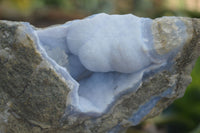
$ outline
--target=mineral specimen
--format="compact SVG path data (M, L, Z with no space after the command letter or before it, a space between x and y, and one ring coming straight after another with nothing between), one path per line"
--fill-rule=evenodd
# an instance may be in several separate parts
M79 20L70 21L62 25L58 25L41 29L35 28L28 23L20 22L0 21L0 118L0 132L18 132L22 133L31 132L35 133L39 132L80 133L103 133L107 132L114 133L125 131L127 127L137 124L146 119L157 115L165 108L177 98L181 97L184 93L185 89L191 80L190 73L197 58L200 56L199 27L200 20L181 17L164 17L153 20L148 18L140 18L130 14L126 15L109 15L102 13Z

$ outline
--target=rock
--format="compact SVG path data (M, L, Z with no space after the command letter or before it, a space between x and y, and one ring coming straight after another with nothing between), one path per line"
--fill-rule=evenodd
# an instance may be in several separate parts
M96 68L91 70L80 63L79 56L76 51L73 54L73 48L69 49L69 45L77 45L75 50L85 43L89 45L97 40L97 48L103 32L103 29L95 34L96 40L88 40L87 36L81 36L87 32L89 36L96 32L89 33L95 29L86 25L81 25L90 20L95 26L105 17L112 22L112 17L100 14L86 19L69 22L65 24L43 29L38 29L25 22L0 21L0 121L0 132L5 133L25 133L29 132L36 133L46 132L51 133L80 133L106 133L104 132L115 133L124 131L130 126L139 124L143 120L156 116L176 99L182 97L186 88L191 81L190 74L196 60L200 55L200 42L199 38L200 32L200 20L196 19L179 17L165 17L152 20L148 19L145 25L147 30L141 32L151 45L151 48L147 48L144 54L149 53L148 57L152 67L141 67L141 71L136 69L129 71L124 71L123 66L119 66L111 71L99 72L102 68L97 69L101 64L91 66ZM86 29L80 29L80 35L78 34L79 28L75 25L86 27ZM141 20L134 16L132 20ZM110 42L106 46L113 42L108 40L103 43ZM112 44L111 48L114 50L115 44ZM86 65L91 62L86 59ZM117 60L115 65L119 62L123 60ZM96 18L100 20L92 22ZM82 49L83 55L87 55ZM118 84L117 88L112 86ZM119 41L124 40L119 37ZM90 90L88 85L92 85ZM136 34L139 34L139 28ZM74 37L76 42L72 41ZM152 48L156 50L151 52ZM123 26L118 28L124 29ZM88 47L89 50L93 45ZM131 39L127 37L125 40ZM125 49L122 53L126 53ZM120 59L118 57L112 59ZM116 28L111 26L106 27ZM138 58L137 56L132 59Z

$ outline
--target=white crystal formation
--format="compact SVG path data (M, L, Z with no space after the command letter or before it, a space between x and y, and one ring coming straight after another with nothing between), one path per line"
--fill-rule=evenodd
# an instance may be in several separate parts
M43 29L38 29L35 31L35 35L38 41L38 48L49 61L58 73L60 73L71 86L71 91L67 100L67 105L71 105L80 112L87 113L94 112L92 113L102 114L121 96L127 93L136 91L142 82L144 76L167 68L174 63L171 59L176 55L176 51L181 49L184 44L192 37L187 28L188 23L179 18L171 19L171 17L164 17L157 20L153 20L148 18L141 18L131 14L123 15L109 15L102 13L100 14L94 15L81 20L75 20L64 24Z

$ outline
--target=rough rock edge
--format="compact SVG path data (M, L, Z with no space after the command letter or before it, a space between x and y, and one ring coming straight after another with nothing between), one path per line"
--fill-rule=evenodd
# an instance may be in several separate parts
M0 93L1 99L0 106L4 108L4 110L0 109L0 124L1 122L1 116L4 112L8 114L7 122L0 126L0 131L3 129L7 133L12 132L19 133L25 133L29 132L36 133L46 132L51 133L65 133L63 132L72 133L95 133L104 133L108 131L119 132L126 131L124 130L133 124L127 120L132 116L134 112L137 112L139 106L144 104L150 99L154 96L159 95L165 91L170 87L173 87L173 92L165 97L161 98L161 99L151 111L150 113L143 118L143 120L148 118L153 117L159 113L176 99L184 94L186 87L191 81L190 74L195 62L198 57L200 53L200 41L198 37L200 34L200 20L196 19L192 19L194 30L193 36L192 40L188 44L184 46L183 50L178 55L176 59L176 65L172 71L164 71L153 76L148 80L145 81L136 93L131 94L123 96L122 100L117 101L114 107L106 114L100 117L90 120L90 118L86 116L82 116L72 115L66 118L62 127L61 126L58 119L64 111L60 110L62 113L58 112L59 114L54 114L56 117L44 114L37 116L40 112L39 108L36 112L36 115L30 113L26 114L26 110L22 110L22 108L25 108L23 102L21 106L18 97L11 95L14 91L5 93L5 88L11 84L10 88L16 87L15 83L11 83L17 79L12 79L8 80L11 76L5 76L5 72L8 71L7 68L5 70L1 69L0 73ZM56 84L61 84L60 87L62 93L60 93L62 98L58 97L61 99L65 99L69 91L66 86L57 74L55 74L53 70L46 65L38 70L34 67L30 70L34 71L32 72L41 70L38 74L34 76L39 77L43 72L51 76L49 77L56 77ZM17 36L12 36L6 39L1 35L0 36L0 50L4 49L9 46L10 47L17 42ZM20 26L20 23L13 23L6 25L7 22L3 21L0 24L0 34L4 33L3 31L8 31L14 35L16 30L9 30L16 29ZM0 53L0 69L7 63L9 67L9 59L6 63L6 61ZM31 63L34 64L33 61L36 57L40 59L36 61L35 66L41 63L43 59L41 57L37 57L39 55L35 50L33 51L37 53L35 58L31 59ZM55 99L54 103L46 103L52 110L53 106L57 104L57 102ZM45 93L52 94L52 88L49 90L47 86L48 91L45 91ZM26 48L28 45L19 44L14 47L22 46ZM10 51L9 55L16 54L16 51ZM33 108L35 103L34 103L30 103L26 106L32 105ZM30 119L33 120L35 121L29 121L32 114L35 117ZM20 60L23 61L28 62L28 59L24 59ZM25 57L26 56L31 53L24 53ZM20 70L12 68L15 72ZM28 83L25 78L23 83ZM44 76L39 79L48 78ZM175 83L176 81L176 86L171 86ZM2 30L2 24L5 29ZM41 95L42 97L46 97L45 95ZM35 46L30 47L35 49ZM46 113L52 114L53 113L45 112ZM28 85L31 86L32 82ZM25 98L28 94L24 95ZM157 90L155 88L161 88ZM115 125L119 125L116 128ZM30 46L32 43L30 41ZM25 69L27 67L22 67ZM53 123L48 123L53 121ZM114 130L109 130L112 128ZM57 100L61 102L63 101Z
M20 132L29 132L34 126L42 128L56 128L60 127L60 121L59 121L63 114L66 107L66 102L67 96L69 89L61 77L55 73L51 66L47 65L49 63L41 57L40 53L36 50L36 46L34 40L29 33L27 35L27 29L22 23L5 21L0 21L0 75L0 94L6 97L0 97L1 101L0 105L7 110L7 120L5 117L3 121L7 121L7 122L3 130L7 133ZM5 110L2 110L0 114L1 116L4 111L5 114Z

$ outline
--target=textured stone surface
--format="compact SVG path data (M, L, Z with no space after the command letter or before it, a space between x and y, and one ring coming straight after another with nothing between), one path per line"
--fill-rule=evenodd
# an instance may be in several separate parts
M196 19L182 18L180 19L190 20L192 26L194 27L192 39L184 45L183 49L179 52L174 60L175 64L169 71L162 71L150 77L143 77L143 82L137 91L121 96L117 102L103 115L99 116L88 115L77 113L71 108L66 106L67 97L70 90L68 85L60 75L56 73L50 64L45 60L37 49L36 43L33 35L29 33L27 28L24 23L4 21L0 21L0 132L5 133L57 133L103 133L107 132L114 133L125 131L125 129L132 125L135 125L146 119L157 115L177 98L182 97L188 84L191 82L190 74L196 60L200 54L200 20ZM141 118L134 119L139 116Z
M21 130L19 127L13 128L18 123L17 120L19 119L24 122L24 120L38 126L42 128L59 127L59 119L62 115L66 107L66 100L69 90L67 86L52 69L48 66L46 61L42 59L41 55L36 51L36 47L31 36L26 33L26 29L19 23L14 23L2 21L0 25L0 34L2 34L0 37L0 43L1 48L0 53L0 79L0 83L1 105L3 108L7 109L7 111L15 117L11 117L16 120L11 120L9 114L7 120L11 127L7 129L7 132L12 132L12 130L16 132ZM1 108L2 112L6 111ZM21 126L24 124L18 124Z

